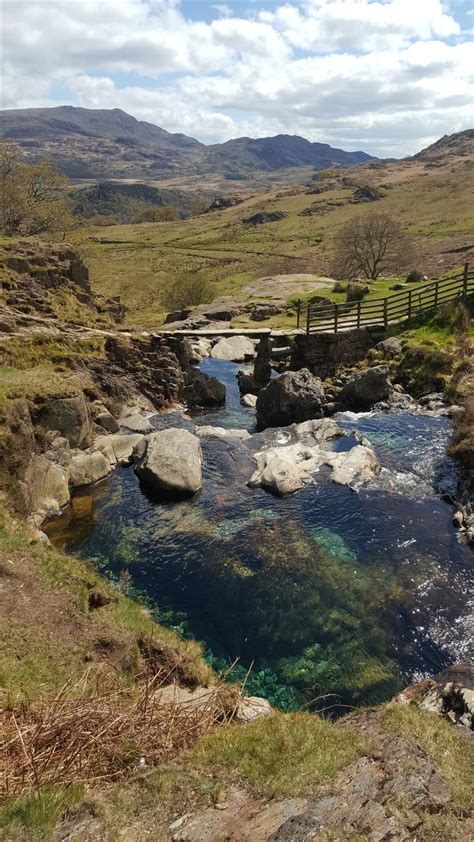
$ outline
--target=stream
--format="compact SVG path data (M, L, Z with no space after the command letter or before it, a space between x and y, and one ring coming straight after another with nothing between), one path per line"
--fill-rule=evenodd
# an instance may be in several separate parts
M371 441L382 466L382 474L356 492L328 481L323 469L300 491L283 499L246 485L254 467L251 448L234 439L203 438L203 489L191 499L179 502L155 502L143 492L132 468L119 469L107 480L76 495L67 511L45 528L52 542L63 550L93 560L99 569L145 600L159 621L203 642L208 659L219 670L238 659L232 675L241 680L251 665L246 692L262 695L285 710L313 701L316 708L383 702L405 684L437 672L456 661L469 659L474 653L473 587L474 568L472 551L458 543L452 523L452 509L442 498L456 486L456 464L446 455L451 423L445 418L406 412L340 413L334 419L350 434L354 429ZM239 365L206 358L200 369L226 383L226 406L187 414L177 412L153 416L154 427L208 425L255 430L255 412L241 406L235 374Z

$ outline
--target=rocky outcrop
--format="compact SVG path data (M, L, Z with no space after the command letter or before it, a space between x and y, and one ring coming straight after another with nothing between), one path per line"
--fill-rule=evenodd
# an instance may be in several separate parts
M266 387L259 392L256 405L257 417L257 423L260 428L280 426L285 426L293 423L322 417L325 398L323 385L320 379L316 377L306 368L299 371L289 371L272 380Z
M82 392L75 396L55 399L37 410L35 421L46 430L59 431L63 437L67 439L71 447L86 447L90 445L92 440L92 425L88 405Z
M197 492L202 486L202 455L198 438L186 430L176 427L150 434L138 449L135 464L135 471L142 482L154 492L176 496L188 496Z
M5 299L6 311L0 322L0 332L12 333L28 320L28 316L52 319L67 317L67 313L64 309L64 301L68 296L84 309L84 315L88 314L89 321L104 322L104 317L117 323L123 320L125 309L118 298L108 298L94 293L89 282L89 272L80 255L73 246L66 243L50 244L39 241L25 240L3 246L3 254L0 260L0 272Z
M385 400L390 396L392 389L388 376L389 371L387 366L375 366L360 372L350 379L343 387L339 395L339 404L346 409L355 410L366 410L378 403Z
M354 488L374 478L380 471L380 466L373 450L368 442L356 443L350 448L339 452L333 449L332 440L345 435L335 422L329 419L323 419L318 421L308 421L288 429L296 435L297 440L291 444L273 446L256 453L254 457L257 467L248 484L251 487L262 487L279 496L290 494L302 488L323 464L331 469L330 477L331 481Z
M255 346L253 341L249 338L245 336L231 336L220 339L214 346L211 351L211 358L219 360L241 362L251 359L255 356Z
M335 375L337 369L343 366L351 366L365 358L370 348L383 338L385 332L379 327L368 327L335 334L325 333L319 333L307 335L299 334L294 337L290 367L295 370L307 368L318 376L324 379Z
M204 426L196 428L196 435L201 438L209 437L226 438L235 438L243 440L247 440L251 439L251 435L246 429L227 429L216 426Z

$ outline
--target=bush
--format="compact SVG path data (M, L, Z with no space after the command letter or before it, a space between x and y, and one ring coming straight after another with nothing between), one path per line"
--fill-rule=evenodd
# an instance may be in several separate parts
M337 293L346 293L347 291L348 286L347 284L342 282L343 281L336 281L336 282L333 288L333 291Z
M415 282L423 280L424 277L422 273L417 270L413 270L407 275L406 280L408 282Z
M369 293L369 289L367 286L363 286L359 284L352 283L347 285L346 292L346 302L357 302L363 300L365 296Z
M213 286L207 278L197 273L189 272L185 272L170 281L165 289L163 293L163 303L166 308L170 310L176 310L205 303L212 301L214 294Z

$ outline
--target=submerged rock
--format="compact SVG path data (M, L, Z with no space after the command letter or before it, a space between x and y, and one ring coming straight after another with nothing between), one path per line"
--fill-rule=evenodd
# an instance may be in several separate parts
M287 446L275 447L256 454L255 458L257 468L248 483L249 487L256 487L261 486L280 496L293 493L299 489L310 480L312 474L322 463L321 453L318 447L313 448L307 447L298 442Z
M140 479L154 491L176 495L188 496L197 492L202 486L202 454L198 438L187 430L175 428L170 428L166 430L153 433L144 440L137 452L135 470Z
M298 371L289 371L275 378L263 389L259 392L256 404L257 416L257 423L260 428L282 426L322 417L325 397L322 381L307 369L302 369Z
M251 359L255 356L255 344L251 339L245 336L231 336L220 339L214 346L211 351L211 357L214 359L229 361L240 362Z
M226 429L221 427L211 426L205 426L196 428L196 435L200 437L238 438L244 440L251 439L251 435L246 429Z
M339 402L345 409L356 410L365 410L370 409L373 405L385 400L390 396L392 390L392 386L388 378L388 366L375 366L360 372L350 379L343 387L339 395Z

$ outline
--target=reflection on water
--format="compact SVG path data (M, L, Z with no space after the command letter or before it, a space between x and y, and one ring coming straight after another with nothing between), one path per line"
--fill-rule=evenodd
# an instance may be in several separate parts
M293 496L278 500L262 490L245 487L253 469L252 452L262 443L262 435L248 444L211 438L202 440L204 459L204 483L202 491L189 501L160 503L150 501L141 490L132 469L119 470L108 481L74 498L71 508L48 529L51 539L66 549L106 564L115 576L128 569L135 587L148 595L161 609L186 618L187 631L205 642L217 658L241 658L244 665L254 662L252 692L261 692L283 707L328 692L339 693L346 703L374 702L387 697L405 680L438 671L455 660L473 655L469 600L474 578L471 552L457 543L450 508L435 493L441 478L448 489L455 481L454 466L445 454L449 433L448 420L413 414L345 413L337 419L347 432L357 431L372 441L384 469L377 481L356 493L316 475L315 481ZM241 408L235 380L237 365L207 360L202 367L227 383L227 407L195 413L193 423L254 429L254 411ZM180 415L157 417L157 426L181 424ZM266 435L285 439L277 432Z

